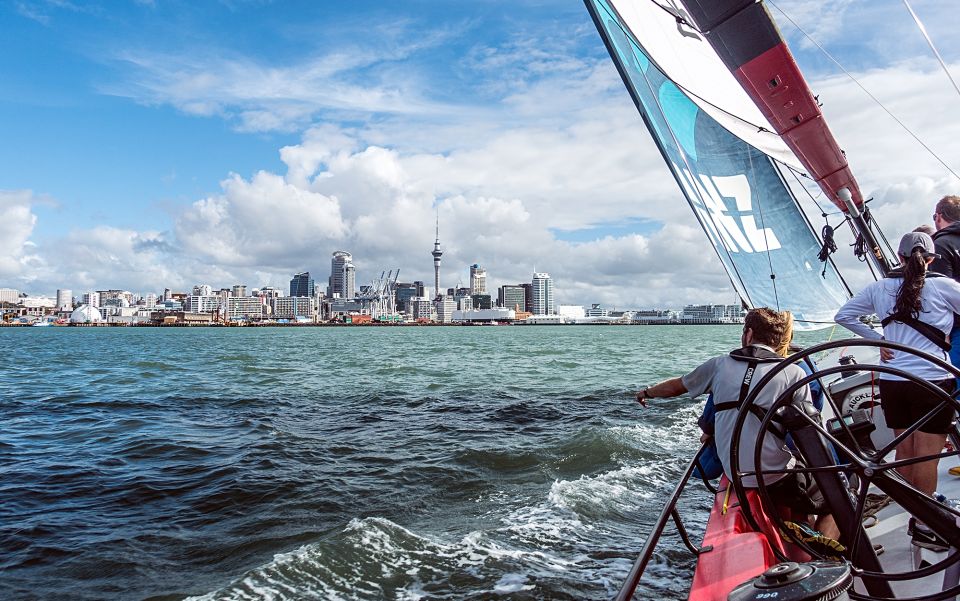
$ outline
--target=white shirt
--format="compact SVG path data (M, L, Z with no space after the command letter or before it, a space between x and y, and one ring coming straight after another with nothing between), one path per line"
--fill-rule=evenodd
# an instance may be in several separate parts
M902 278L885 278L869 285L843 306L836 314L835 321L861 337L875 340L883 338L927 353L949 362L949 357L945 352L926 337L910 326L897 321L890 322L883 330L883 335L860 321L859 316L875 314L882 319L893 313L897 293L903 282ZM953 327L954 313L960 313L960 284L948 277L932 277L926 279L921 294L922 310L917 319L941 330L947 336ZM886 364L929 381L948 379L954 376L928 361L908 353L894 351L894 358ZM904 380L898 376L882 373L880 379Z

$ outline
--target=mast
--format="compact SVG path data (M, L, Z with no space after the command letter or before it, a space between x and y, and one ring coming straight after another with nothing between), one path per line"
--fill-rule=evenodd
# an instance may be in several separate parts
M844 213L850 216L852 225L871 250L871 259L884 275L894 267L895 262L885 255L859 188L843 153L828 126L817 101L808 86L784 40L761 0L681 0L688 14L679 17L691 19L767 120L834 204Z

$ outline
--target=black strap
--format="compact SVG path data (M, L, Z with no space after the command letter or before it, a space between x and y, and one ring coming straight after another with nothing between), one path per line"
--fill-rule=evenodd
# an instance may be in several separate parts
M747 362L747 366L739 393L739 397L737 401L728 401L720 403L715 403L715 408L716 412L732 410L739 410L743 407L749 392L749 388L756 370L756 368L760 361L751 359ZM765 411L755 404L751 404L747 409L762 422L766 414ZM770 430L781 439L784 439L786 434L782 428L774 422L770 422Z
M932 325L919 320L907 314L895 314L889 315L881 321L881 325L885 327L893 321L897 321L911 327L926 338L944 351L949 352L952 347L946 333Z

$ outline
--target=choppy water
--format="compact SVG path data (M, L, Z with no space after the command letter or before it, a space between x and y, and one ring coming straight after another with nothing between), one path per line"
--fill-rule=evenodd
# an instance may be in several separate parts
M644 412L631 399L636 386L680 374L737 344L740 329L731 326L589 327L160 329L146 328L0 328L0 599L63 599L607 599L619 588L651 523L696 446L695 419L701 403L687 399L660 401ZM674 535L668 534L638 598L684 599L693 561ZM682 508L697 539L710 502L706 495L690 495Z

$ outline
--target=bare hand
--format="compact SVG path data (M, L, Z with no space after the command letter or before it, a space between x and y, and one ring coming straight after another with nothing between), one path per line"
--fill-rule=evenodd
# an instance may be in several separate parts
M705 432L703 433L702 433L700 437L700 442L702 443L706 443L713 437Z
M880 348L880 356L881 362L887 362L891 361L894 357L894 350L887 348Z
M647 399L642 396L641 395L641 391L638 391L635 396L636 399L639 404L645 408L649 407L648 406Z

